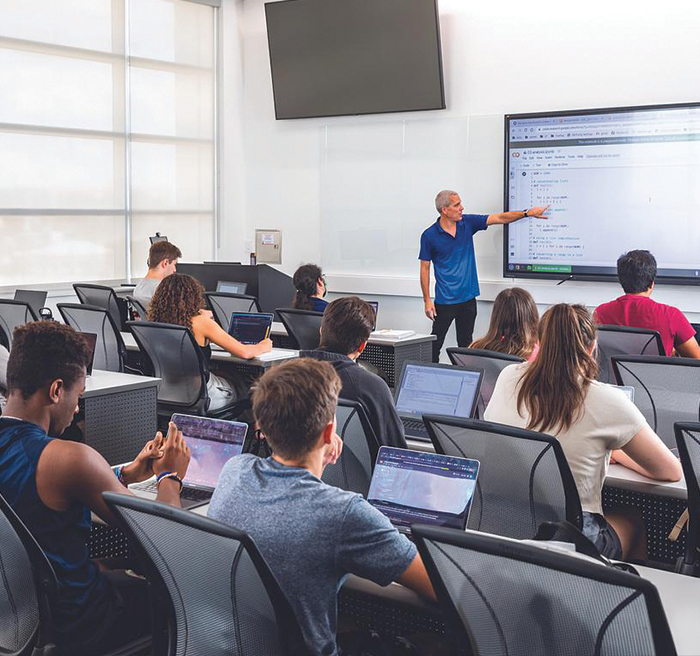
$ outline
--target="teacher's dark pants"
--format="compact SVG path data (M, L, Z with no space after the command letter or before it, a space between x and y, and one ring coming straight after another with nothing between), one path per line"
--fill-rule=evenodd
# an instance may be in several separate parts
M465 302L454 304L435 304L436 314L431 333L438 338L433 343L433 362L439 362L439 356L447 332L454 319L456 323L457 342L459 347L468 347L473 340L473 332L477 311L477 303L475 298Z

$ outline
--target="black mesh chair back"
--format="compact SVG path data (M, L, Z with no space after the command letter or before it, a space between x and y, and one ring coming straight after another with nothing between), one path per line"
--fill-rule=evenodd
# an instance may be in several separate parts
M228 332L232 313L236 312L251 313L260 313L261 311L257 298L255 296L220 292L206 292L206 296L208 303L212 310L217 321L226 332Z
M109 313L102 307L80 304L58 304L57 307L66 324L78 331L97 335L93 365L93 369L117 372L123 372L126 348L118 328Z
M277 309L276 311L290 336L296 344L295 348L302 350L314 350L319 346L320 340L320 328L324 313L311 311L295 309Z
M612 361L617 384L634 387L634 402L643 414L652 428L670 449L675 447L674 423L678 421L687 422L700 422L700 359L657 356L613 356Z
M148 311L146 307L138 300L130 295L126 297L128 303L131 307L133 311L139 316L141 320L147 320Z
M423 419L436 451L443 454L474 459L481 462L467 528L519 539L533 538L541 522L567 520L580 529L582 520L580 500L573 476L559 442L549 435L475 419L460 419L435 415L424 415Z
M322 479L326 483L348 491L359 493L366 498L369 490L374 465L379 448L378 442L363 407L360 403L339 398L336 414L337 422L337 432L343 441L343 451L337 462L326 467L323 474Z
M294 656L305 653L298 624L290 605L253 541L243 532L196 514L152 501L115 493L103 493L104 499L135 546L152 589L153 614L157 623L153 634L154 653L164 656Z
M34 311L27 302L8 299L0 299L0 343L11 350L14 329L27 323L39 320Z
M599 365L598 381L615 384L615 377L612 368L612 357L620 355L666 355L659 332L654 330L612 325L598 325L597 330L597 354Z
M148 372L161 379L158 390L159 412L167 413L186 410L190 413L204 415L209 402L206 390L208 371L208 367L201 349L196 342L190 330L183 326L154 322L139 321L127 323L141 351L149 359L152 370Z
M53 653L51 618L49 607L50 599L55 598L57 591L57 581L51 565L35 540L4 498L0 495L0 654L11 656L48 656Z
M106 286L84 283L82 284L74 284L73 287L80 303L100 307L107 310L115 324L120 330L123 328L124 320L118 298L113 288Z
M446 617L455 649L471 646L471 653L477 656L531 656L535 654L610 656L675 656L676 649L658 592L654 585L641 577L574 556L494 536L414 524L412 532Z
M700 576L700 422L677 422L674 427L674 431L686 483L689 515L685 547L685 554L678 566L678 570L681 574Z
M447 353L452 364L473 369L480 369L484 371L477 407L477 417L483 417L493 392L497 380L502 370L508 366L525 361L520 357L483 349L477 349L457 347L449 347Z

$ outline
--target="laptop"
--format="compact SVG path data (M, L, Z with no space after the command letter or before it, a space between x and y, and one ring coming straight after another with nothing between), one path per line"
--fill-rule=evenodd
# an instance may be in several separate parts
M411 525L417 523L429 524L462 530L466 529L475 489L480 462L476 460L433 453L382 446L379 451L368 495L368 502L385 515L400 532L410 534Z
M630 401L634 402L634 398L635 388L631 386L617 386L617 388L621 390L627 397Z
M97 340L97 335L93 333L77 332L82 336L86 342L89 350L89 357L87 369L87 376L91 376L93 368L95 352Z
M227 281L218 281L216 291L218 292L238 294L246 294L247 288L247 283L243 282Z
M422 419L422 414L436 414L464 418L473 417L476 409L484 370L473 369L451 365L409 361L404 363L399 383L395 389L395 407L404 427L406 437L430 441L429 435Z
M48 293L44 291L26 290L16 289L14 296L14 300L23 301L29 305L35 313L37 317L40 315L40 309L44 307Z
M182 432L185 441L191 453L191 457L181 495L182 508L190 508L208 503L217 484L222 468L230 458L241 455L248 427L246 423L202 417L176 414L171 419ZM132 485L131 489L143 493L158 494L154 478L140 483Z
M259 313L246 313L232 312L228 333L235 339L244 344L256 344L269 337L273 320L273 314Z

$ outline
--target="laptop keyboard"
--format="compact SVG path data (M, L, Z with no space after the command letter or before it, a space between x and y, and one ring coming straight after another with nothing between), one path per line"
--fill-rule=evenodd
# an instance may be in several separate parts
M414 435L419 435L423 436L428 437L427 430L422 420L402 419L405 431Z
M181 493L181 499L192 501L204 501L210 499L212 495L212 491L193 488L184 487ZM158 489L155 480L148 480L143 482L130 486L141 491L157 494Z

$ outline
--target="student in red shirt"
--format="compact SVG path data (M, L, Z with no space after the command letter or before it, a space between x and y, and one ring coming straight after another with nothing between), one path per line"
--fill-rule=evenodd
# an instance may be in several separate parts
M681 311L675 307L659 303L650 298L655 285L657 266L654 256L648 250L634 250L620 256L617 262L618 279L626 294L614 300L599 306L595 311L594 316L597 323L603 325L614 325L653 329L659 332L667 355L672 355L674 350L681 356L700 359L700 347L695 338L695 331Z

